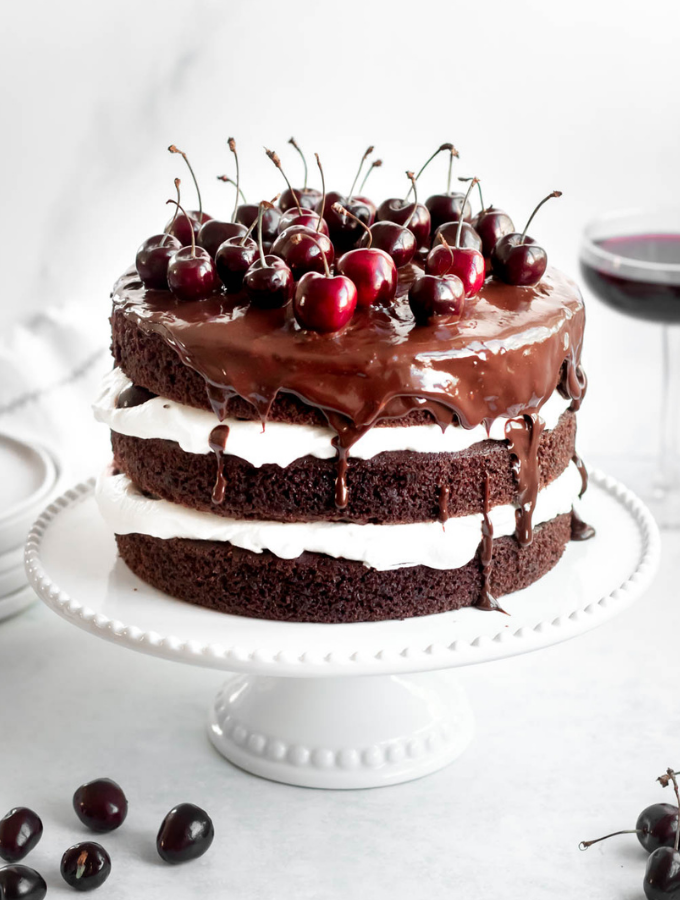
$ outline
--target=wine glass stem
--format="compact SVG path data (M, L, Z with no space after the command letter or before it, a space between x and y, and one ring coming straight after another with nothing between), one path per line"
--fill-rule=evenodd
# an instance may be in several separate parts
M662 382L660 420L660 442L659 465L656 481L657 489L664 494L675 491L680 487L679 468L678 422L680 418L680 327L664 324L662 331Z

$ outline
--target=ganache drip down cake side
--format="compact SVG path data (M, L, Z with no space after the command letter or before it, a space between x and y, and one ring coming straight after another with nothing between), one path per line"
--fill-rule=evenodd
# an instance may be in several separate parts
M97 501L127 566L147 583L179 599L227 613L278 620L337 623L420 616L468 606L499 610L499 597L534 583L557 564L569 540L593 536L574 508L587 486L587 472L576 452L576 416L587 386L580 362L586 313L576 284L547 264L546 251L499 210L483 206L474 218L469 205L476 178L465 194L449 191L418 204L416 177L408 173L412 188L405 200L388 200L376 208L368 198L289 188L275 205L237 203L230 222L179 207L165 231L142 244L135 263L114 286L112 324L114 365L95 404L95 415L112 429L113 463L97 482ZM458 153L444 143L451 162Z

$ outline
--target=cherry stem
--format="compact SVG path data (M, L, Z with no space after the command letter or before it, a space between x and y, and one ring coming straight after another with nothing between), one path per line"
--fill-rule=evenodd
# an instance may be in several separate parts
M248 203L243 191L242 191L235 180L230 177L226 175L218 175L217 179L225 183L229 183L237 186L237 196L240 196L244 203Z
M240 182L240 172L238 155L234 138L230 137L228 140L228 146L230 150L234 155L236 168L236 193L234 209L232 215L231 221L233 224L236 220L239 202Z
M181 210L190 226L191 234L191 254L192 258L195 258L196 252L195 235L193 225L186 212L179 202L171 199L166 201L166 204L175 204L177 208Z
M258 234L258 245L260 260L262 267L266 267L266 263L263 245L262 228L262 220L266 201L262 201L259 205L257 222Z
M321 224L323 220L323 215L325 207L326 195L326 189L324 172L320 161L318 153L314 153L321 176L322 186L322 197L320 207L319 218L316 229L317 234L321 228Z
M630 834L638 834L642 833L642 829L635 829L631 830L624 830L615 832L594 840L588 841L583 841L579 843L579 849L583 851L587 849L595 844L615 836Z
M348 210L339 203L333 203L332 209L337 213L345 215L356 222L365 230L368 235L368 244L366 249L370 249L372 244L372 233L369 227L355 215Z
M553 191L540 202L535 208L528 220L521 235L519 243L523 244L529 227L538 210L550 199L562 196L562 191Z
M668 773L657 778L657 781L665 788L672 782ZM677 776L680 774L677 770L672 773Z
M176 153L181 155L189 169L192 178L194 183L197 194L199 207L199 215L198 219L199 225L202 224L202 199L198 183L195 174L186 154L186 153L180 150L173 144L168 147L168 150L172 153Z
M240 247L245 247L245 242L251 235L255 227L257 226L259 217L259 210L258 213L258 217L252 222L250 226L246 232L243 236L240 242Z
M680 791L676 777L676 773L673 769L668 768L664 776L662 776L658 779L664 788L670 783L672 783L676 798L677 805L680 809ZM674 844L674 852L677 853L680 845L680 828L676 828Z
M458 157L459 155L453 144L449 143L444 143L430 156L422 166L415 177L417 181L422 173L438 154L445 151L449 151L452 157L454 156ZM411 190L409 190L404 202L409 198Z
M303 191L307 190L308 176L308 168L306 159L304 154L294 137L291 137L288 142L290 144L294 147L302 159L303 164L304 168L304 178Z
M477 184L481 207L481 212L484 212L485 208L483 200L482 190L481 186L481 182L482 181L478 180ZM462 182L468 182L472 180L472 177L459 177L458 180Z
M174 181L177 193L177 204L172 220L170 224L166 230L166 235L170 235L173 226L176 220L179 210L179 204L181 199L180 194L180 186L181 182L179 178L175 178ZM165 236L161 243L162 247L165 243Z
M372 162L361 183L359 190L360 194L364 194L363 193L364 188L369 176L374 169L382 166L383 164L382 159L377 159Z
M351 201L353 196L354 189L359 178L365 162L368 156L372 154L374 150L374 146L370 145L367 149L361 159L359 167L353 182L349 193L347 198L347 202Z
M474 186L479 183L479 179L474 176L471 180L464 198L456 232L456 240L455 245L456 249L460 249L460 239L462 234L462 230L464 218L464 213L468 200L470 194Z
M454 256L453 251L451 247L446 240L442 233L439 234L439 239L449 252L450 256L450 264L445 275L449 273L454 262Z
M301 216L302 214L302 210L296 193L293 189L282 167L280 159L276 153L264 147L267 156L280 171L286 183L288 188L291 192L296 206Z
M447 186L447 195L451 193L451 183L452 171L453 159L459 155L453 146L450 151L449 166L448 164Z
M417 176L414 176L413 172L407 170L406 175L411 180L411 185L407 194L402 204L402 209L406 204L412 190L414 194L414 202L411 210L408 215L406 222L404 223L404 227L408 228L408 225L417 207L418 203L416 181L417 183Z

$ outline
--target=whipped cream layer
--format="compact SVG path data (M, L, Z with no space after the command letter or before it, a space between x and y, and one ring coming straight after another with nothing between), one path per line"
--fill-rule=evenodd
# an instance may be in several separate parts
M294 559L306 551L361 562L374 569L385 570L418 565L439 569L452 569L465 565L474 557L481 539L482 514L475 514L451 518L443 525L439 522L376 525L329 522L278 522L228 519L206 512L193 510L161 499L152 499L143 495L125 474L114 475L109 468L97 481L96 498L101 513L110 529L117 534L139 533L162 539L180 538L228 542L235 546L258 553L268 550L279 558ZM576 505L581 486L581 477L572 463L553 483L539 492L533 519L534 525L549 521L559 515L568 512ZM515 506L502 504L489 511L495 537L513 535L516 528Z
M120 434L143 439L163 439L176 442L186 452L196 454L210 453L209 437L218 420L212 412L189 407L159 396L135 407L117 409L116 401L121 392L133 384L120 369L114 369L105 377L100 393L93 406L95 418ZM309 455L323 459L335 457L336 452L331 442L336 433L329 427L270 422L247 421L228 419L224 421L230 428L225 454L239 457L255 467L273 463L284 468L297 459ZM458 452L486 439L503 440L506 418L500 417L493 421L488 435L484 425L469 429L458 426L449 426L443 431L437 424L372 428L350 448L350 457L369 459L383 452L405 450L428 453ZM548 430L555 428L563 412L569 408L570 402L556 390L539 410Z

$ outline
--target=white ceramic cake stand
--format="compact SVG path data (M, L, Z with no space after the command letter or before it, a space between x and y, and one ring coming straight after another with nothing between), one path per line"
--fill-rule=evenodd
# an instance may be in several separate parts
M583 517L597 528L597 537L585 543L570 543L559 566L533 586L502 599L507 614L469 609L401 621L339 625L281 623L220 614L169 598L138 580L117 557L114 539L99 516L93 497L93 482L79 485L55 501L36 522L26 544L26 567L31 584L48 606L81 629L130 649L173 660L232 672L210 710L209 735L215 747L228 759L245 770L277 781L318 788L363 788L404 782L437 770L461 754L473 735L473 718L465 696L452 677L451 669L520 654L563 641L601 624L631 604L648 587L658 565L660 546L657 527L645 506L620 483L595 472L582 506Z

